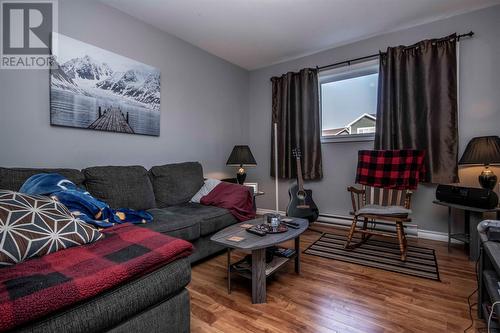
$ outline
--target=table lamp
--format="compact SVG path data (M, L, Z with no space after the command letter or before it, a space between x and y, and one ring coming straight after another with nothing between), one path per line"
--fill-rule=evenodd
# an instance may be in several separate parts
M481 174L479 176L479 182L482 188L493 190L497 183L497 177L489 168L489 164L500 164L500 138L497 136L486 136L482 137L477 137L472 139L468 144L459 162L459 165L484 165L485 167Z
M226 165L231 166L235 166L239 167L237 174L237 180L239 184L243 184L246 178L246 175L244 167L247 166L256 166L257 164L248 145L235 145L227 161Z

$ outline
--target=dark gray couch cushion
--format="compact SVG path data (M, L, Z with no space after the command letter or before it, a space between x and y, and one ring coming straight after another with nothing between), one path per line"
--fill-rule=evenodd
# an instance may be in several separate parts
M127 208L139 210L144 210L156 207L154 196L153 188L146 169L141 166L103 166L101 167L93 167L82 170L85 176L85 185L88 191L95 197L106 202L113 208Z
M200 163L196 162L184 162L186 163L170 164L159 166L154 166L149 171L154 190L157 206L161 208L188 202L193 196L200 189L204 183L203 171Z
M187 333L191 332L190 327L190 296L187 289L183 289L180 293L161 303L156 306L138 314L130 318L125 322L106 332L111 333L149 332L164 332Z
M36 174L43 173L56 173L60 174L74 183L78 186L82 186L85 179L83 173L78 170L74 169L52 168L54 169L39 168L41 169L33 168L0 168L0 189L2 189L14 191L18 191L27 179L32 176Z
M222 229L239 222L232 214L227 211L223 215L208 217L203 219L200 225L200 235L205 236L214 233Z
M203 236L211 234L238 222L234 217L227 209L203 205L196 203L186 203L181 205L171 206L164 209L166 211L185 216L190 216L200 220L200 235Z
M23 328L17 331L22 332L73 332L77 333L92 332L104 332L129 319L133 316L146 310L150 307L179 294L191 279L191 269L188 257L174 261L144 276L101 294L96 297ZM163 313L167 318L170 313Z
M139 226L174 237L180 238L188 241L192 241L200 237L200 224L201 218L194 216L180 214L163 209L151 209L147 211L153 215L153 222L139 225Z

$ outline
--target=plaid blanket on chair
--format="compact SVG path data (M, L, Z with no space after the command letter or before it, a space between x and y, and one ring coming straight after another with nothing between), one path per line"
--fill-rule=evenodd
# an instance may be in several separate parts
M424 179L425 173L424 158L425 152L421 150L413 150L408 149L404 150L360 150L358 153L358 161L356 179L356 183L368 186L392 189L401 190L413 190L417 188L418 182Z
M133 225L127 224L113 227L102 231L106 238L95 243L71 248L5 268L0 268L0 331L5 331L27 322L35 320L76 303L89 299L105 291L150 272L179 258L188 256L192 251L192 245L184 240L174 238Z

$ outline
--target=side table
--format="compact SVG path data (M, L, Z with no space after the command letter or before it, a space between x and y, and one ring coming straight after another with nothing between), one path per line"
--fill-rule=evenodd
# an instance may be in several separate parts
M477 225L484 219L483 214L489 212L496 212L496 218L500 220L500 207L490 209L486 209L455 204L436 200L432 203L443 206L448 207L448 248L450 248L451 240L454 239L464 243L469 250L469 260L476 261L479 257L480 242L477 230ZM464 233L452 233L452 223L453 225L452 209L456 209L464 211Z

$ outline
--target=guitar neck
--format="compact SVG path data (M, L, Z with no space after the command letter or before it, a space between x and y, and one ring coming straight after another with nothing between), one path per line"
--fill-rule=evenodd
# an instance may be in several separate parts
M300 157L297 157L296 160L297 168L296 166L297 172L297 181L300 192L304 190L302 173L301 166L301 164Z

